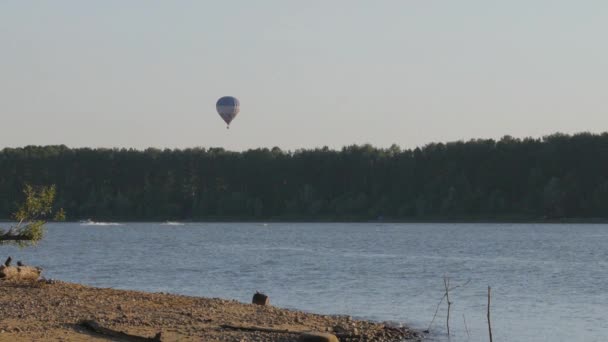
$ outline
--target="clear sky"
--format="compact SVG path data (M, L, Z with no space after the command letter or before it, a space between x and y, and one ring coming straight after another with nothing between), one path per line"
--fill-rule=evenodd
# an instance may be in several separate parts
M62 1L0 0L0 147L34 144L60 144L97 147L222 147L233 150L277 146L288 149L368 143L384 147L394 143L409 148L432 142L477 138L541 136L555 132L608 131L608 0L520 0L498 1L405 0L211 1ZM241 112L228 131L214 109L216 99L229 94L241 99Z

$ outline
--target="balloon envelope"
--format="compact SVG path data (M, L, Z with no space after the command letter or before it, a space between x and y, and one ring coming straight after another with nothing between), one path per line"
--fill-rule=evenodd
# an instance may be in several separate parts
M239 112L240 108L240 104L238 100L234 97L230 96L226 96L219 99L216 104L216 108L218 113L225 122L229 125Z

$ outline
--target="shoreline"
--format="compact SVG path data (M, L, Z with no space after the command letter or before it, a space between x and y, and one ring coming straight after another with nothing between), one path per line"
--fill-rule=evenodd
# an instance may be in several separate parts
M552 219L431 219L409 220L388 219L378 220L314 219L287 219L271 218L266 220L258 219L221 218L199 219L141 220L133 219L106 218L90 220L95 223L164 223L168 222L185 223L290 223L334 223L338 224L345 223L389 224L608 224L608 218L574 218ZM87 220L73 219L69 219L64 221L48 221L48 223L82 223ZM0 223L14 223L14 221L9 219L0 219Z
M408 328L392 328L381 323L354 319L349 316L331 316L275 307L247 304L232 300L147 292L94 287L59 281L39 281L34 282L16 282L0 281L0 341L60 340L65 341L107 341L108 337L91 331L81 324L85 321L94 321L105 328L133 335L151 338L160 332L164 341L262 341L279 342L296 341L303 332L331 333L339 337L340 341L375 341L379 342L422 341L421 333Z

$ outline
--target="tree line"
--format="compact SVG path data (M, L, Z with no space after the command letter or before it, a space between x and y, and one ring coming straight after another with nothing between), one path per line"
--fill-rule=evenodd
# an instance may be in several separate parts
M69 219L124 220L388 220L533 220L575 218L608 218L608 133L600 134L581 133L574 135L555 134L541 138L518 139L507 136L499 140L485 139L430 144L414 149L402 149L394 145L389 148L378 148L368 145L355 145L336 150L325 148L290 151L263 148L234 153L221 148L157 149L113 149L69 148L65 146L29 146L21 148L5 148L0 151L0 217L8 219L22 201L24 184L56 185L56 205L65 209Z

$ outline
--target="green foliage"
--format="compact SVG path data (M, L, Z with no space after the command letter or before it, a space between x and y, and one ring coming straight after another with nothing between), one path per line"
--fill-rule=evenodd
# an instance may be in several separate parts
M394 145L385 150L368 145L345 147L338 151L324 147L310 150L284 151L278 148L232 152L219 148L174 150L92 149L86 148L72 149L62 146L7 148L0 151L0 217L6 218L17 209L11 203L19 194L23 183L54 184L58 185L57 204L77 219L124 220L219 219L374 220L378 218L408 220L560 219L565 217L586 218L608 218L608 133L599 135L585 133L574 135L557 134L540 139L505 137L497 141L492 139L436 143L409 150ZM28 206L34 211L43 212L46 207L39 201Z
M56 194L56 188L54 185L50 186L34 187L26 183L23 190L24 200L13 215L13 219L17 221L17 224L6 231L0 230L0 243L13 243L23 247L29 245L34 245L42 239L44 235L44 228L47 218L52 217L53 213L53 206ZM66 215L62 207L54 215L54 220L64 220Z

